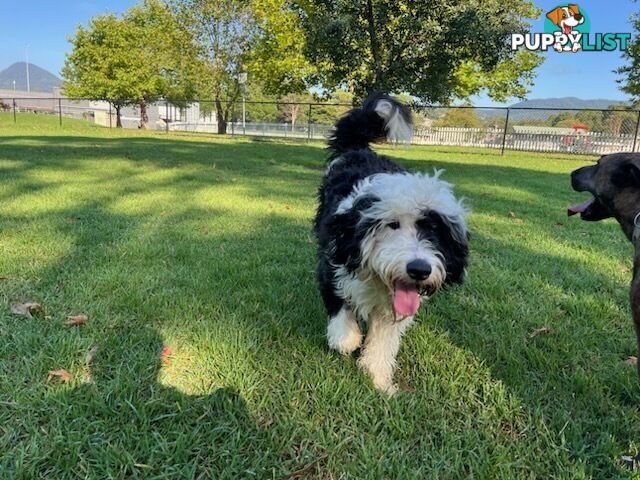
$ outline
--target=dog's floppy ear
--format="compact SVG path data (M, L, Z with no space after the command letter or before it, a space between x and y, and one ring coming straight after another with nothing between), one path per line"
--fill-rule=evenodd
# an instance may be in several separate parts
M576 14L580 14L580 10L578 5L576 4L569 4L568 7L569 11L571 11L574 15Z
M357 269L361 261L361 251L360 246L363 239L367 233L374 225L376 221L370 220L362 220L361 213L367 209L374 203L380 199L371 195L365 195L356 199L353 203L352 207L342 213L334 215L331 221L330 226L331 233L335 241L335 246L334 259L337 265L345 265L350 272Z
M636 187L640 188L640 165L636 162L629 161L616 168L611 177L612 183L620 187Z
M557 7L557 8L547 13L547 17L553 24L558 25L562 19L562 17L563 11L561 7Z
M430 211L428 215L433 219L437 219L439 236L442 240L439 245L444 257L447 275L445 280L445 284L463 283L465 276L467 263L469 234L464 222L463 218L447 216L435 211Z

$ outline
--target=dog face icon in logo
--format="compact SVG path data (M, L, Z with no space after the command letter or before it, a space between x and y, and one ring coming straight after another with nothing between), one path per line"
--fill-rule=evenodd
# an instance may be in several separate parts
M581 35L575 28L585 22L585 17L581 12L577 4L570 4L566 6L559 6L547 13L546 17L561 30L555 33L558 40L554 46L554 49L559 52L566 51L576 52L581 49L581 45L579 41L570 41L569 36ZM565 41L560 41L561 37Z

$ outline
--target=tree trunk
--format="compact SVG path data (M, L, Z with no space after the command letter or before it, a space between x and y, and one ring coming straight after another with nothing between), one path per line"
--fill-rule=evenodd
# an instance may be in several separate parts
M297 104L293 104L290 112L291 120L291 131L295 130L294 129L297 118L299 111L299 105Z
M121 113L121 106L119 105L114 105L114 107L116 111L116 127L118 128L122 128Z
M367 0L367 10L366 15L371 46L371 50L374 63L374 68L375 76L374 80L373 91L367 92L368 93L380 92L382 87L382 70L379 46L376 35L375 22L373 10L372 0Z
M227 134L227 123L224 110L223 110L221 102L219 98L216 98L215 103L217 122L218 126L217 127L217 134Z
M140 109L140 123L139 128L147 130L149 121L148 116L146 100L139 103Z

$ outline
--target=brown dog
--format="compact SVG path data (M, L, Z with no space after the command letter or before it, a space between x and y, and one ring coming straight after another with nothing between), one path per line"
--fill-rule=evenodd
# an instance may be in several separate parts
M640 154L632 153L619 153L602 156L595 165L581 168L572 172L571 179L573 189L580 192L585 191L592 193L593 198L583 203L569 208L568 215L573 215L579 213L582 219L588 221L597 221L607 218L613 217L617 220L626 236L633 244L635 249L633 275L630 293L631 308L640 352ZM640 376L640 363L637 370Z

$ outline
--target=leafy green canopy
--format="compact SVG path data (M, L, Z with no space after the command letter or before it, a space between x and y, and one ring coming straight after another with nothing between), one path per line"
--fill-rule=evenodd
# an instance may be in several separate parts
M75 36L70 39L72 50L67 56L62 72L64 92L70 96L110 100L119 105L144 103L161 98L188 98L194 94L196 85L194 80L198 66L193 53L192 42L188 32L180 29L173 16L162 2L155 0L146 0L144 4L133 7L119 18L111 14L98 16L91 19L88 28L78 27Z
M434 102L446 102L454 98L466 98L486 88L490 96L497 100L503 100L510 96L524 96L533 78L533 71L542 61L540 55L512 52L508 41L512 33L529 31L527 20L537 17L539 12L529 0L436 0L417 2L402 0L369 0L358 2L347 0L297 0L295 4L301 16L303 26L307 34L306 55L317 68L316 82L328 89L349 88L360 96L375 91L405 92L424 100Z

